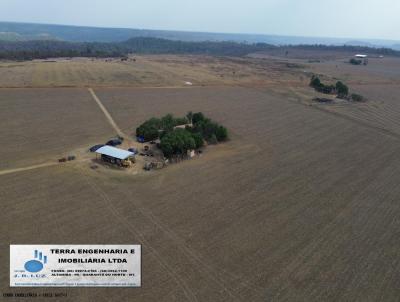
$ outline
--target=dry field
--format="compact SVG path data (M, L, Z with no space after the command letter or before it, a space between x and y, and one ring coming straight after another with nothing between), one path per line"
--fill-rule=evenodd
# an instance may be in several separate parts
M50 60L46 62L38 60L30 62L0 62L0 88L15 87L122 87L185 86L185 82L192 82L195 86L208 85L235 85L239 84L256 85L263 85L278 82L299 82L299 72L298 68L289 67L283 62L267 61L263 60L231 58L219 58L200 56L135 56L135 61L122 62L117 59L110 60L77 58L72 60L60 59Z
M370 58L367 66L355 66L348 63L349 57L345 59L326 61L319 63L307 64L313 72L340 79L346 82L350 85L386 84L393 84L400 85L400 58L386 58L380 59Z
M113 130L105 121L104 116L86 89L0 89L0 141L2 142L0 150L0 169L23 167L27 165L38 164L51 160L55 160L60 156L65 156L67 152L79 147L86 147L92 143L96 143L97 139L103 139L116 134Z
M370 59L368 66L354 66L342 61L327 61L322 63L312 64L304 63L311 72L322 75L324 81L334 83L338 80L344 81L349 87L351 91L362 95L368 100L364 103L342 102L338 101L333 104L316 104L311 101L315 96L324 97L326 95L319 94L308 87L293 87L288 91L279 90L289 98L292 91L297 99L306 104L316 106L318 108L351 120L367 127L371 127L384 133L390 134L400 138L400 59L390 58L383 59Z
M271 62L279 62L282 66L285 62L291 64L297 64L301 66L303 70L317 74L326 79L341 80L351 85L384 84L400 85L400 58L391 57L379 58L369 58L369 62L367 66L355 66L348 63L350 58L354 57L354 53L329 52L315 51L306 52L309 56L303 56L301 51L296 52L292 51L290 56L286 57L279 53L257 53L249 55L252 58L258 60L265 60ZM319 60L320 62L309 63L314 60Z
M384 73L391 69L372 65L362 70L339 73L325 62L318 65L299 60L287 61L294 64L304 64L304 70L312 72L327 70L326 78L349 76L350 88L368 97L367 103L322 105L311 102L316 93L307 87L302 68L288 67L284 61L249 59L238 60L226 59L219 66L214 58L208 64L205 57L167 57L138 58L136 63L153 72L163 66L155 79L130 85L109 73L118 71L119 62L110 63L102 74L97 68L102 64L87 60L82 65L91 78L84 74L77 87L95 83L104 75L116 86L99 84L93 89L118 126L131 135L138 124L149 117L170 113L180 116L189 110L202 111L229 129L232 137L228 143L208 148L204 156L157 171L135 175L102 169L89 170L89 160L5 174L1 171L52 161L65 152L83 149L116 133L87 90L82 88L0 89L0 136L2 140L0 168L0 199L1 204L0 263L9 263L9 243L70 244L143 244L142 289L84 288L60 289L69 296L58 301L350 301L398 301L400 270L400 187L400 138L398 89ZM144 88L135 86L183 86L178 76L183 69L193 73L191 80L196 76L205 87ZM77 62L66 62L55 72L63 75L55 86L68 82L64 72L71 67L73 80L79 67ZM14 291L9 288L8 265L0 265L0 293ZM240 65L243 73L254 74L237 82L226 76ZM30 72L28 67L14 73L16 86ZM51 77L40 80L47 72L42 71L32 79L48 86ZM224 69L225 75L212 85L204 84ZM33 68L52 68L52 63L13 63L39 65ZM38 292L38 289L17 289L16 292ZM5 85L6 77L0 76L0 86ZM39 292L55 292L51 288Z

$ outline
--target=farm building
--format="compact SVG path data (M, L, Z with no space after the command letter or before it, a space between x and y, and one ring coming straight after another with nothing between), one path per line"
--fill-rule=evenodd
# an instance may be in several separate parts
M99 156L100 154L100 159L105 162L106 162L120 166L124 167L128 167L131 166L132 162L134 162L134 153L132 152L117 148L110 146L103 146L95 151L96 153L96 158L98 153Z
M186 129L186 127L193 128L193 124L191 123L187 124L186 124L175 126L174 129Z

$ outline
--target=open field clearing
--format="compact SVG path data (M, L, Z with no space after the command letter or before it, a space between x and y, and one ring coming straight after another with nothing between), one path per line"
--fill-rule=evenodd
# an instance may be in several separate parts
M366 127L370 127L383 133L400 138L400 101L399 97L400 89L398 85L383 84L373 84L369 85L352 85L353 91L362 95L368 100L360 103L336 100L332 103L324 104L320 104L312 101L315 96L324 97L324 94L318 94L310 88L297 88L292 90L297 99L305 104L311 105L320 109L340 116L349 119ZM286 97L291 98L289 93Z
M87 89L65 89L0 89L0 139L2 143L0 150L0 169L13 168L19 168L28 165L40 164L49 160L57 161L57 156L65 155L76 148L84 147L86 149L90 144L116 134L108 123Z
M228 143L210 148L202 157L155 172L133 176L91 170L77 162L67 166L50 167L0 176L2 205L4 209L0 215L6 231L0 234L0 261L7 262L9 243L143 243L143 287L139 289L67 289L68 298L61 301L121 301L125 300L148 301L397 301L400 264L400 206L398 202L400 171L400 142L398 138L339 115L330 114L313 106L283 97L269 89L254 90L249 88L205 87L186 89L94 89L118 125L124 130L131 130L144 119L170 112L179 116L189 110L200 110L230 129L232 140ZM0 269L1 289L8 290L8 267L3 265ZM101 122L106 132L109 126L97 107ZM92 117L90 126L98 136L96 120ZM58 137L50 137L48 145L58 144ZM87 103L96 106L95 102L88 98Z
M250 108L256 103L262 102L266 96L256 90L234 87L197 87L193 88L174 88L162 89L140 88L98 88L95 91L116 121L127 133L134 133L135 128L151 116L161 116L171 112L177 115L184 115L189 111L201 111L211 118L216 120L223 124L227 123L227 127L234 129L238 127L237 120L233 119L229 114L236 108L241 108L236 111L239 112L244 108Z
M380 59L376 58L369 58L367 67L363 65L357 66L349 64L348 61L351 56L342 60L327 61L320 63L307 64L310 70L316 73L331 77L332 78L337 78L347 82L349 85L366 84L400 84L400 58L393 58L389 57Z
M45 61L19 62L0 62L0 87L87 87L91 86L102 87L126 86L130 87L163 86L185 86L185 82L190 82L194 85L226 85L241 84L256 85L269 84L273 82L299 82L299 68L288 67L286 63L251 59L229 58L219 58L200 56L170 56L135 56L135 61L122 62L118 59L94 59L78 58L70 60L62 59L57 59Z
M326 51L311 51L309 57L303 57L301 51L292 51L288 57L284 57L284 55L280 54L257 53L249 55L251 58L263 59L267 61L274 61L284 63L301 65L304 70L320 75L323 78L338 79L344 81L349 85L376 84L400 84L400 58L395 57L375 58L369 58L367 66L361 65L357 66L349 64L349 61L355 54L348 52L344 53L336 52L331 53Z

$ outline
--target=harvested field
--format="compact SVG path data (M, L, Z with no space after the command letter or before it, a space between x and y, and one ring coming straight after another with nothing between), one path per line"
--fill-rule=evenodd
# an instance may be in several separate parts
M118 124L128 133L134 133L136 127L151 116L161 116L168 113L173 113L176 115L184 115L189 111L201 111L211 118L215 119L223 124L228 123L227 126L231 127L230 123L237 123L229 114L237 108L247 107L250 111L255 102L262 102L265 97L265 95L255 90L236 87L196 87L192 88L171 88L165 89L137 88L102 88L96 89L96 92ZM226 109L221 110L221 106ZM240 109L236 110L240 113Z
M352 85L353 91L362 95L366 98L366 102L351 102L338 100L332 103L324 104L317 104L318 108L351 120L360 124L366 127L370 127L383 133L400 138L400 104L399 97L400 89L398 85L384 84L372 84L370 85ZM312 105L311 101L316 94L311 88L298 89L293 90L301 102Z
M398 272L400 268L400 240L398 234L400 223L399 186L400 142L397 137L359 123L340 114L333 114L304 103L267 88L256 90L248 88L206 87L185 89L94 89L120 128L131 130L146 118L170 112L178 115L190 110L201 110L231 130L232 138L229 143L209 148L204 156L160 171L135 176L110 174L90 170L78 163L68 166L52 167L0 176L2 210L0 217L7 230L0 234L0 262L7 263L9 242L14 243L139 243L143 244L143 287L139 289L66 289L69 297L61 301L119 301L128 299L138 301L395 301L398 297ZM8 291L8 266L0 266L0 283L2 291ZM58 137L53 137L49 144L58 144ZM104 131L109 126L102 115Z
M0 152L0 169L21 167L45 162L50 160L56 161L58 156L65 156L65 153L81 147L87 148L92 143L96 143L98 139L104 140L104 137L115 135L113 129L108 125L104 116L86 89L73 89L0 89L0 138L2 145Z

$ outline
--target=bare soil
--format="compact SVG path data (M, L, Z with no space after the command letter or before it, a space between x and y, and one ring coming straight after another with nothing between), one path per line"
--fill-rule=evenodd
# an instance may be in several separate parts
M400 205L398 201L400 194L400 131L397 123L399 108L397 76L381 76L382 72L366 69L342 73L322 63L319 72L327 67L326 79L348 75L351 89L367 96L367 103L315 104L311 100L318 95L307 84L307 76L300 80L300 75L316 71L313 64L291 60L294 64L305 64L304 71L264 59L266 65L276 66L276 77L265 74L260 82L227 85L185 88L95 87L94 91L118 127L125 134L132 134L136 126L149 117L170 113L181 116L189 110L202 111L230 129L231 139L228 143L207 148L203 156L148 173L125 173L105 167L93 170L86 148L110 137L115 131L87 89L0 89L0 134L3 141L14 138L1 148L1 171L40 164L40 158L48 160L76 149L84 161L0 174L0 198L1 202L0 263L9 263L9 243L63 244L72 243L143 244L143 286L139 289L82 288L61 290L69 295L64 301L397 301L400 264ZM9 292L8 264L0 267L0 292ZM187 65L187 57L170 57L158 64ZM208 64L204 57L194 59L196 64ZM243 60L244 69L256 67ZM206 69L212 69L216 61L212 61ZM17 292L37 292L30 288Z

